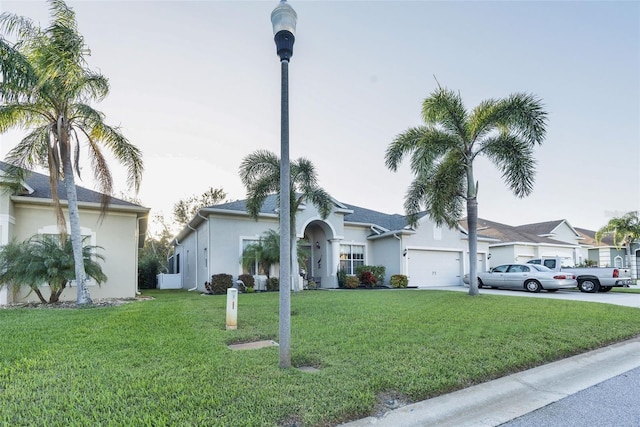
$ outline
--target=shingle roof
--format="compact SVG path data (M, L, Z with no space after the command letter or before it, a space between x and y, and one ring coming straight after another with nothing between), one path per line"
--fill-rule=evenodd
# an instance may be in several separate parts
M52 199L52 194L48 176L35 172L31 171L25 180L25 182L30 188L35 190L31 193L20 194L21 197L32 198ZM79 202L101 203L102 197L101 193L76 185L77 194ZM111 196L110 203L112 205L138 207L142 206L123 200ZM63 182L58 181L58 196L60 200L68 200ZM10 166L8 163L0 161L0 170L6 171Z
M554 229L564 222L566 221L562 219L561 220L547 221L545 222L528 224L517 226L518 230L519 230L525 233L536 235L547 235L552 233Z
M525 226L512 226L483 219L478 217L478 233L484 236L493 238L505 242L524 242L537 243L558 244L562 242L544 237L542 237L529 231L538 229L532 224ZM550 229L548 227L553 221L546 223L544 227L539 228L543 230L553 230L554 227ZM466 229L468 229L466 218L461 221L461 225ZM549 231L545 231L543 234L548 234ZM557 226L560 222L555 222Z
M602 241L599 243L596 242L595 237L595 231L585 229L581 228L574 228L582 238L582 243L593 246L615 246L613 242L613 238L611 235L607 235L603 236Z
M354 212L352 213L346 213L344 217L345 222L359 223L364 224L373 224L391 231L401 230L408 225L406 216L395 214L388 214L364 208L358 206L341 203L341 205ZM210 206L211 209L219 209L233 211L246 212L246 206L247 200L240 200L231 202ZM277 195L269 195L265 200L259 212L273 214L277 213L278 204ZM426 213L420 213L419 218L423 217Z

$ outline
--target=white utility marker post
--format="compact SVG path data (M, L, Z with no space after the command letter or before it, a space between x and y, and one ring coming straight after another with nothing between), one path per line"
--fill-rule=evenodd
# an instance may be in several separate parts
M238 290L230 287L227 291L227 297L226 320L226 330L233 330L237 329L237 308Z

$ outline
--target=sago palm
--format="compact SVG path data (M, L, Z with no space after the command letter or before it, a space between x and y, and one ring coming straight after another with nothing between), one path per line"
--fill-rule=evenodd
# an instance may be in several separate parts
M62 237L66 234L66 222L57 191L59 179L63 180L68 203L68 214L75 261L78 304L92 303L84 283L86 275L82 262L82 240L74 173L80 177L80 165L81 149L86 150L99 191L103 193L101 213L105 214L112 192L112 177L103 151L104 147L127 169L129 184L138 190L143 168L141 152L126 139L117 128L109 126L104 122L104 115L90 106L91 101L101 101L108 93L109 88L107 78L88 69L85 57L90 54L77 27L74 12L61 0L50 0L51 25L43 30L27 18L8 13L0 14L0 69L2 80L0 84L0 134L15 127L29 130L27 134L7 155L7 161L15 167L10 169L9 175L15 182L20 180L29 168L40 167L48 169L53 200ZM3 37L14 37L16 41L11 42Z
M11 285L15 286L26 285L36 294L42 303L53 303L58 302L60 296L67 285L75 276L73 248L69 237L62 243L58 237L47 235L38 235L21 242L13 241L0 248L0 286ZM83 262L86 274L100 284L107 279L100 265L96 260L104 260L104 256L95 252L100 247L87 245L82 247ZM50 295L48 301L42 294L40 287L46 283L50 289Z
M499 169L506 184L518 198L530 194L533 188L536 162L533 153L534 146L542 143L546 132L546 113L540 100L533 95L522 93L515 93L503 99L491 99L483 101L471 112L467 111L459 94L445 88L439 88L423 101L422 110L423 126L411 128L398 135L387 149L385 156L386 167L395 172L406 155L410 157L410 167L414 177L406 193L404 207L410 223L415 226L419 213L423 208L436 224L454 227L466 208L469 238L470 295L477 295L477 207L478 185L474 178L474 160L480 156L485 156Z

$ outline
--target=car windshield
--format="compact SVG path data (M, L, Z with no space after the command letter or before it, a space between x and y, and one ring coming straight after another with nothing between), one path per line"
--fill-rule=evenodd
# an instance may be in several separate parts
M529 266L532 267L539 271L544 272L546 272L553 271L547 267L542 265L532 264Z

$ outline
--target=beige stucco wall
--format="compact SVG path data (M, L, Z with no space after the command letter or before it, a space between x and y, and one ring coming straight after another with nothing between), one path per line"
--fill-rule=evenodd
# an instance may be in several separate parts
M102 267L108 279L106 283L99 286L91 281L88 288L92 299L113 298L135 298L137 287L137 238L138 222L136 213L111 211L100 221L98 211L80 208L80 218L83 234L90 235L90 244L100 246L104 249L98 251L106 257ZM15 217L20 219L16 223L13 235L17 240L23 240L42 232L51 233L57 230L55 214L51 206L15 203ZM28 289L24 289L17 294L14 301L38 301L37 296L33 293L27 296ZM65 289L62 295L61 300L76 301L76 287ZM45 286L42 293L47 298L50 290Z

